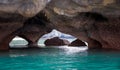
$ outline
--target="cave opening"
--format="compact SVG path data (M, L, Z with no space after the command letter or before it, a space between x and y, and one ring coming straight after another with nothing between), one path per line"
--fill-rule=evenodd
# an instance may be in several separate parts
M99 13L93 12L83 12L78 15L80 15L84 14L82 15L85 16L87 18L91 18L91 21L93 19L98 22L101 22L108 21L107 17L106 17Z
M56 43L56 46L58 42L57 41L54 42L55 39L57 39L59 41L59 40L62 40L68 43L68 44L65 44L67 45L69 44L76 39L74 36L71 36L72 35L66 34L59 31L58 30L54 29L51 32L48 33L43 35L38 41L38 45L40 45L40 46L47 46L45 45L45 41L49 39L53 39L53 42L51 43L51 46L53 44L54 47L54 44ZM54 39L54 38L56 38ZM58 45L59 46L59 44Z
M27 47L28 43L28 41L21 37L17 36L16 37L15 36L9 44L10 48L23 48Z
M63 33L55 29L54 28L51 32L44 35L38 40L38 45L43 47L48 46L64 46L65 45L69 47L81 47L86 46L87 48L88 44L88 43L84 41L80 41L82 40L75 38L77 37L71 36L73 35Z
M41 47L41 46L45 46L44 42L46 41L46 40L54 37L59 37L60 39L62 39L62 40L68 40L70 43L66 45L69 45L72 42L76 40L76 38L70 35L69 36L66 36L64 34L58 31L53 29L55 29L55 27L52 26L52 23L50 22L50 19L49 20L45 13L43 11L37 14L36 16L33 17L28 19L24 24L24 26L33 25L34 26L34 25L37 25L37 28L38 28L43 31L42 32L46 32L43 35L46 33L49 33L50 32L51 35L49 35L47 36L47 35L43 36L38 40L37 45ZM89 45L85 42L85 45ZM51 33L51 30L54 33ZM44 37L46 36L47 38ZM41 33L40 31L39 33ZM50 36L49 38L48 36ZM82 41L83 43L84 41ZM30 31L30 29L29 30ZM65 37L67 37L65 38ZM70 37L68 38L68 37ZM31 27L32 28L32 27ZM33 29L32 29L33 30ZM52 30L53 30L53 31ZM66 34L67 35L67 34ZM64 38L63 38L64 37ZM78 43L79 44L79 43ZM73 45L74 46L74 45ZM77 45L78 46L78 45Z
M26 20L23 27L25 28L22 29L22 31L23 29L22 34L27 33L24 35L26 36L30 35L28 36L33 36L33 37L38 36L41 32L41 37L42 35L41 39L39 36L39 39L36 39L38 47L42 47L45 46L44 42L48 39L56 37L58 37L64 41L68 43L65 45L72 46L80 47L81 42L84 42L85 43L84 46L88 46L87 42L83 41L80 40L71 35L62 33L54 29L54 27L50 26L51 24L49 23L51 23L47 16L46 16L44 12L41 12L37 14L37 15ZM22 45L26 47L26 44L29 48L29 43L34 41L34 37L32 41L32 37L30 40L30 41L25 42L27 41L24 40L26 39L22 40ZM15 37L15 39L14 39L10 42L10 46L14 46L19 45L19 43L17 44L18 43L15 44L16 41L15 40L19 41L16 39L19 37ZM86 16L92 15L90 13L86 13L85 17ZM74 41L76 42L74 43L72 44L74 45L69 45ZM97 15L97 14L93 16L94 17L98 16ZM28 25L32 25L30 26L28 28ZM33 25L35 28L35 29L33 29ZM37 27L39 29L36 29ZM21 33L19 34L20 36L21 34ZM77 41L78 42L75 41L76 39ZM34 31L37 30L39 31ZM97 20L99 20L98 18ZM27 27L27 31L26 29ZM33 35L32 34L33 31ZM29 35L25 35L27 34ZM23 43L24 41L25 43ZM56 41L55 43L57 43ZM31 29L28 29L29 28ZM48 33L50 34L47 34ZM42 36L43 35L45 36ZM20 40L21 42L21 39ZM65 41L66 40L68 41ZM58 45L59 47L59 44Z

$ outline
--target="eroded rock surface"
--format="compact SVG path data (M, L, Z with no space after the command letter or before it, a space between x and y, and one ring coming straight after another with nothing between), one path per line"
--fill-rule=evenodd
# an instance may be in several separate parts
M53 28L51 24L47 18L46 18L44 13L40 12L42 13L40 13L33 17L28 19L24 24L24 26L17 31L20 31L18 35L23 38L27 40L28 42L28 46L31 47L37 47L37 44L40 37L47 33L51 32Z
M92 48L96 48L98 49L103 48L116 49L120 49L120 37L119 39L120 31L120 12L120 4L119 0L109 0L111 1L105 0L68 0L64 1L62 0L56 1L58 0L52 0L52 2L48 5L44 11L45 11L47 16L53 24L57 29L58 30L62 32L70 34L80 39L81 40L88 42L88 45L89 49Z
M96 12L106 16L112 16L119 17L120 15L119 11L120 13L120 1L118 0L58 0L60 1L56 0L52 0L50 4L48 5L49 9L53 10L54 12L60 15L72 16L75 15L80 12Z
M48 32L53 29L56 29L64 33L70 34L74 36L83 41L89 42L88 43L88 47L91 48L99 48L119 49L120 51L120 37L119 39L120 33L120 0L0 0L0 49L2 50L9 49L8 44L16 35L20 36L28 40L30 45L31 44L34 45L37 41L40 36L45 33ZM36 18L39 19L32 22L32 19L30 18L35 18L35 15L39 15L38 13L42 12L41 11L43 12L46 19L50 21L50 23L42 21L45 22L41 24L37 23L40 22L37 20L44 20L41 18ZM47 2L50 1L49 3ZM29 20L30 22L27 21Z
M23 26L24 19L19 17L20 18L16 17L18 18L13 18L9 19L5 18L0 18L0 50L4 50L9 49L8 45L9 47L9 42L10 42L9 38L14 37L15 34L14 32ZM14 34L12 34L13 32ZM16 19L16 20L15 21L15 19Z
M26 22L28 18L33 17L37 14L45 7L48 2L48 0L0 0L0 50L8 50L9 48L9 43L12 39L13 38L18 35L20 34L21 36L21 33L23 33L24 29L23 30L22 32L20 31L22 27L23 28L24 28L23 26L25 22L25 20ZM34 33L33 32L32 30L30 34ZM26 29L30 27L28 26L27 26ZM30 28L32 28L36 27L34 26L32 27ZM27 35L27 30L26 33ZM36 28L37 30L37 27Z
M45 7L48 2L48 0L0 0L0 16L4 17L3 16L4 14L5 17L9 17L13 15L13 14L17 14L21 15L25 17L30 17L34 16L38 13Z

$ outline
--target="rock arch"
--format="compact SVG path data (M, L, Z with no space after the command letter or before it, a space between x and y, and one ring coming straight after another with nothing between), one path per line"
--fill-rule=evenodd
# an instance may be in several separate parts
M6 2L5 2L2 0L0 0L1 3L0 8L0 50L4 50L9 48L7 46L9 42L14 36L19 35L24 37L28 37L27 34L28 35L31 37L27 38L33 41L34 43L40 35L41 34L37 34L37 32L44 33L48 32L53 28L57 29L62 32L70 34L80 39L81 40L88 42L89 46L89 48L105 48L120 49L120 45L119 47L120 41L120 12L120 6L119 0L110 0L112 1L104 0L90 0L92 1L86 0L51 0L48 4L48 0L35 0L37 1L32 0L22 1L19 3L19 1L10 1L6 0ZM38 24L31 23L31 21L37 21L36 22ZM38 23L40 21L35 18L41 18L40 23ZM45 19L50 20L50 22L46 22L46 20ZM34 39L29 38L32 37L30 36L35 37ZM15 33L15 31L17 31L20 33ZM19 31L16 29L20 29ZM24 34L25 32L26 34L25 36ZM45 18L44 20L43 17L45 17ZM24 22L26 20L27 20L25 23ZM42 11L42 12L39 11L43 10ZM42 21L43 24L41 24ZM24 27L23 24L23 22L24 23ZM46 5L47 3L47 7ZM114 14L113 12L114 10Z
M26 20L24 23L24 26L18 31L20 31L18 35L19 36L26 39L28 42L28 46L31 47L38 47L38 44L37 44L40 37L49 32L52 31L53 27L52 27L50 22L49 21L47 17L45 17L45 13L41 12L39 13L35 16ZM50 24L47 24L48 23Z
M12 22L12 23L10 23L10 24L9 23L7 24L7 23L3 23L3 25L2 26L0 25L0 27L2 27L1 31L0 31L0 50L9 50L9 42L16 36L18 32L15 31L18 30L19 28L22 27L23 24L23 21L19 21L19 22ZM4 27L3 25L5 25ZM8 25L9 24L9 25Z
M70 17L69 17L65 15L57 16L60 14L57 14L54 12L51 13L52 12L48 10L47 9L46 15L47 13L49 17L50 16L50 20L57 29L58 30L64 33L66 33L70 34L83 41L86 41L88 44L88 48L90 49L94 49L92 48L97 49L95 48L99 49L103 47L103 43L102 45L103 40L100 35L99 32L98 28L99 26L97 25L102 24L104 25L104 23L108 23L108 19L107 17L102 15L102 14L94 12L79 12L78 15ZM50 14L49 16L48 12L50 13L52 14Z

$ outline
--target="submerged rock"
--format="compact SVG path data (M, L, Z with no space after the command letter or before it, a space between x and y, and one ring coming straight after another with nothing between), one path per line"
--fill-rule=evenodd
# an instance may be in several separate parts
M68 45L69 43L69 41L60 39L59 37L53 37L55 38L48 39L43 43L47 46L59 46Z

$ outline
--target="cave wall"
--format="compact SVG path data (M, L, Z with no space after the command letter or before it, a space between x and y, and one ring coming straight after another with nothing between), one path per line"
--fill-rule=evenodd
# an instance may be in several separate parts
M96 12L101 14L105 16L119 17L120 16L119 11L120 13L120 4L119 0L58 0L60 1L56 0L52 0L49 4L50 5L47 5L48 8L52 10L56 13L60 15L72 16L77 14L75 13L82 12Z
M15 17L14 19L14 17L10 19L6 18L1 18L0 16L0 50L3 49L1 50L8 49L9 48L7 43L9 42L9 37L11 40L11 36L12 38L14 34L11 33L13 33L17 30L23 26L24 19L21 17L17 18L19 17ZM16 20L15 21L15 19L16 19ZM7 42L7 40L8 40L8 41Z
M45 8L46 4L47 6L48 0L0 0L0 16L5 17L10 17L14 15L12 14L18 14L25 17L32 17L36 15L38 13L44 8Z
M80 40L88 42L88 45L89 49L97 48L98 49L102 48L106 49L120 49L120 44L119 46L120 41L120 37L119 39L120 33L120 12L120 2L117 0L83 0L65 0L67 1L62 0L56 1L58 0L52 0L50 4L49 2L49 6L48 4L45 10L44 8L44 10L46 14L49 18L50 20L57 29L58 30L62 32L70 34L80 39Z
M0 42L0 50L8 50L9 48L9 44L11 40L12 42L12 40L15 36L19 36L27 40L28 42L28 47L35 47L39 46L37 44L40 37L47 33L51 32L53 28L49 20L46 18L44 13L42 12L39 13L35 16L27 19L25 18L21 18L24 20L16 21L16 22L12 20L8 21L8 23L1 24L1 28L4 28L0 30L2 31L1 32L0 36L1 34L0 39L1 37ZM2 20L1 18L1 22L5 22ZM14 23L10 23L10 21L12 22ZM20 20L20 17L19 18ZM4 26L5 25L7 26Z
M29 43L29 45L36 45L37 42L40 37L44 34L49 32L53 29L56 29L64 33L70 34L74 36L83 41L89 42L88 43L88 45L89 49L98 48L98 49L103 48L116 49L120 49L119 42L120 44L120 37L119 39L120 33L120 1L118 0L51 0L48 4L48 0L27 0L25 1L21 0L15 1L15 0L10 2L7 0L0 0L0 50L5 50L9 49L8 44L15 36L19 36L25 38Z

